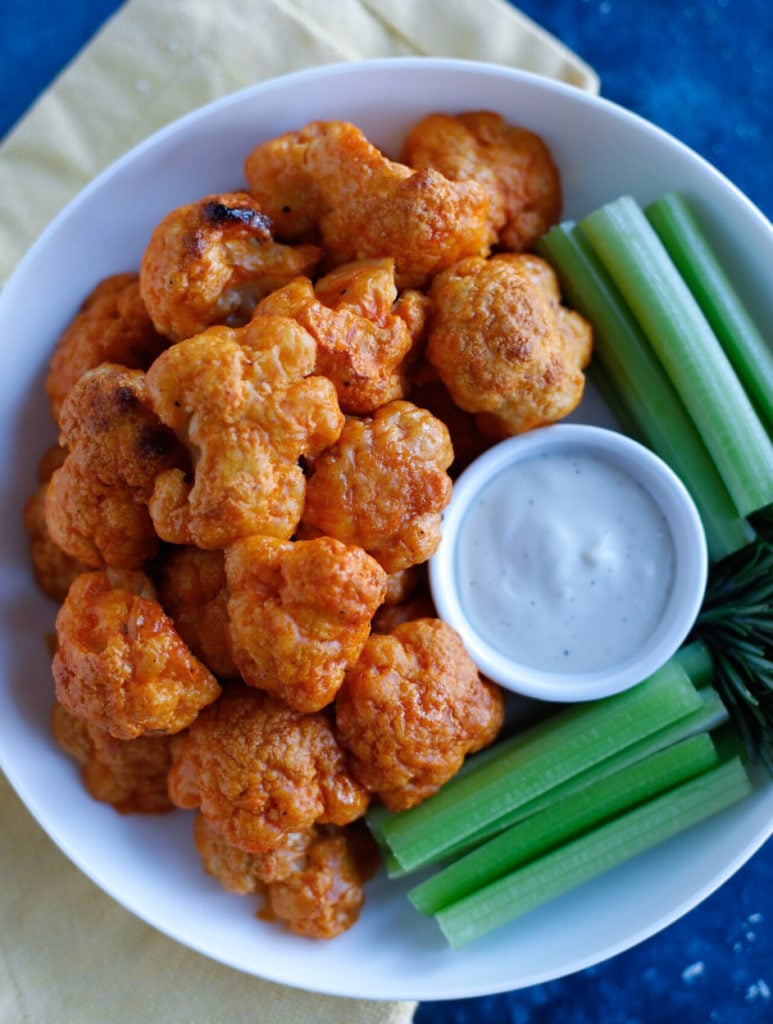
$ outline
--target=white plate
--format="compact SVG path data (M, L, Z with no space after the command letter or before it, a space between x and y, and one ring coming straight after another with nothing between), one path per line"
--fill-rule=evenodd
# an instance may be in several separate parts
M170 208L213 191L242 186L242 159L257 141L318 118L351 119L376 143L394 153L409 125L427 112L487 108L540 132L551 146L563 174L566 217L577 217L624 192L646 203L669 189L685 189L710 216L712 236L723 248L744 295L763 323L773 322L773 298L768 279L773 259L773 229L760 213L721 176L683 145L624 110L559 83L502 68L447 60L409 59L325 67L258 85L194 113L152 137L102 175L71 204L31 250L0 296L2 347L0 381L0 435L2 439L2 597L0 761L11 782L44 829L88 876L131 911L182 943L245 972L319 992L359 997L429 999L473 996L518 988L556 978L606 959L658 931L697 904L736 871L769 836L773 819L773 784L761 780L749 801L535 912L462 952L450 952L435 925L410 908L402 886L379 877L369 885L366 910L354 929L332 942L310 942L255 920L252 900L227 894L202 872L192 843L190 815L180 812L164 818L123 817L86 796L74 765L55 749L47 729L53 689L43 635L52 626L55 607L36 592L27 564L20 507L34 489L36 459L55 436L41 388L46 363L58 335L95 282L107 274L136 267L153 226ZM573 418L599 421L591 396Z

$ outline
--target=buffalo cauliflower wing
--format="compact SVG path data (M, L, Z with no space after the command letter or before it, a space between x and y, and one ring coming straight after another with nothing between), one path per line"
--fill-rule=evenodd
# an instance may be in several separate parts
M581 401L585 379L582 371L590 359L592 340L590 326L579 314L562 306L553 270L538 257L525 254L501 254L486 260L470 257L437 276L430 288L435 307L425 354L459 408L475 414L482 431L493 437L500 438L554 422L568 415Z
M403 397L406 388L404 366L424 323L419 318L424 307L404 293L399 303L394 278L394 260L360 260L327 274L314 285L306 278L299 278L268 296L256 308L256 315L280 315L292 317L313 336L317 344L316 372L332 380L335 385L341 409L348 414L367 414L393 399Z
M242 685L225 690L219 700L201 712L195 722L173 743L173 764L169 774L169 793L175 805L189 809L199 808L210 826L231 844L249 852L265 852L281 845L288 833L301 832L318 823L347 824L364 815L370 795L349 773L344 752L337 742L331 721L326 712L301 713L257 690Z
M218 880L227 891L240 895L264 893L267 885L276 880L284 877L302 860L316 833L315 826L306 830L285 835L280 845L264 852L249 852L227 842L224 837L209 824L201 812L197 812L194 821L194 841L206 873Z
M272 920L282 921L294 934L313 939L327 939L334 938L350 928L357 921L365 899L362 874L345 832L331 833L324 832L316 834L304 855L288 873L267 886L266 906L259 916Z
M175 808L167 793L167 775L171 762L170 735L145 735L126 740L117 739L108 732L81 718L69 713L58 701L53 708L51 722L52 734L59 747L80 765L83 782L90 795L96 800L109 804L122 814L165 814Z
M440 539L441 514L451 497L451 480L446 471L454 458L447 427L428 412L406 401L394 401L378 409L371 418L348 418L336 444L315 461L307 486L303 523L304 530L320 532L365 549L391 574L427 560L436 549Z
M420 618L433 618L437 616L437 611L428 586L423 586L412 595L401 602L390 604L385 603L376 613L372 622L372 633L391 633L396 626L404 622Z
M24 505L23 518L29 541L29 552L36 584L48 597L59 603L63 601L74 578L91 568L67 553L52 540L47 526L45 508L48 483L44 482Z
M420 359L412 369L407 399L416 405L429 411L446 425L452 442L454 457L448 473L454 480L476 458L488 449L495 442L481 430L474 414L465 411L456 404L434 368L426 359Z
M200 333L213 324L240 326L248 321L255 305L266 294L297 276L312 273L322 254L315 246L286 246L273 241L271 221L247 193L225 193L211 195L171 211L157 226L143 255L140 272L141 293L156 329L172 341L179 341Z
M45 383L53 417L58 423L62 401L84 373L104 363L118 364L133 369L145 370L169 342L156 331L140 295L138 274L130 272L109 276L100 282L84 302L80 310L59 338L51 360Z
M436 617L437 613L430 591L426 562L391 574L387 580L387 591L384 601L375 614L371 624L372 631L380 633L389 632L401 622L411 619L427 617Z
M319 241L332 267L360 259L392 257L395 261L398 288L420 288L436 272L464 257L487 253L489 194L475 181L452 182L434 169L415 170L386 158L352 123L338 121L318 122L258 145L245 160L245 171L250 193L275 224L278 236L290 239L304 238Z
M172 432L165 428L148 405L144 372L107 363L85 373L68 393L60 412L60 444L68 450L62 465L53 472L46 491L45 512L47 528L53 542L71 556L94 568L107 566L119 569L139 569L157 552L158 542L147 506L158 473L180 463L184 456Z
M68 712L109 733L118 740L129 740L148 733L175 733L189 726L201 709L219 697L220 687L212 674L191 653L160 606L148 577L139 572L99 570L83 574L73 582L56 618L57 649L52 666L57 698Z
M174 622L179 634L195 656L220 678L236 678L239 673L234 662L230 639L224 552L217 550L204 550L190 546L168 546L152 566L153 580L157 588L161 605Z
M349 832L329 826L313 827L303 832L288 834L279 848L262 853L251 853L230 845L198 814L194 823L194 838L205 870L228 891L243 895L256 893L264 897L264 905L258 916L267 920L281 920L293 933L310 938L333 938L355 924L364 901L363 883L370 875Z
M332 382L313 374L317 350L313 338L291 318L267 316L255 318L243 328L213 327L166 350L149 369L147 379L151 405L162 421L174 431L190 453L193 475L174 468L158 475L148 507L157 533L165 541L208 549L222 548L238 538L257 533L286 538L292 535L302 514L305 492L305 476L298 459L317 455L336 440L344 423Z
M415 125L404 142L402 157L405 163L415 168L433 168L451 181L475 181L485 188L490 197L489 222L492 242L505 250L520 252L531 249L538 238L559 219L562 205L562 194L560 176L548 147L540 136L522 127L508 123L498 114L488 111L472 111L454 116L438 113L427 116Z
M503 723L504 701L496 685L482 679L456 631L441 620L426 618L401 623L390 633L370 636L356 665L348 672L336 702L336 729L339 740L351 756L352 771L356 779L393 811L408 809L430 796L458 771L466 755L492 743Z
M342 682L345 670L356 660L369 633L372 616L385 597L387 575L378 563L359 547L348 546L328 536L308 541L283 541L263 536L253 536L231 544L226 551L228 602L234 657L244 681L281 699L299 711L316 712L330 703Z

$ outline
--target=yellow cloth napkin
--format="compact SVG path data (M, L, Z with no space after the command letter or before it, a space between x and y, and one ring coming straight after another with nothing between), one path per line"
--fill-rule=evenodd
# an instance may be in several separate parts
M508 64L559 78L591 92L599 90L593 69L503 0L129 0L0 144L0 280L4 280L46 224L98 172L148 134L191 109L250 83L311 65L393 55L443 55ZM304 992L238 973L186 949L147 926L101 892L64 857L30 817L6 781L0 775L0 1024L76 1024L155 1022L197 1024L404 1024L413 1018L415 1003L341 999Z

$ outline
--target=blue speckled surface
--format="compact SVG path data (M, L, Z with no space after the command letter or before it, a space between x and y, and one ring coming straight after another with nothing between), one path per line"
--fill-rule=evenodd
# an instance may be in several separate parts
M773 153L773 9L770 0L698 0L682 3L666 0L525 0L517 5L593 65L601 76L602 94L644 116L681 139L722 171L769 216L773 216L771 169ZM700 906L655 937L601 965L555 982L493 997L422 1004L416 1013L416 1024L752 1024L773 1021L773 843L769 843L725 885ZM117 6L115 0L32 0L25 3L0 2L0 137Z

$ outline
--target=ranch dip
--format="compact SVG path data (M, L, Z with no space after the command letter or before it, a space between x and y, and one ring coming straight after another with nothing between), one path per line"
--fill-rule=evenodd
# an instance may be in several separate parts
M675 553L671 534L662 512L645 488L624 471L589 452L576 450L537 453L502 470L486 485L467 510L458 537L457 565L461 603L471 624L491 646L520 663L539 670L576 673L600 671L621 663L638 651L657 627L669 600L675 574Z

